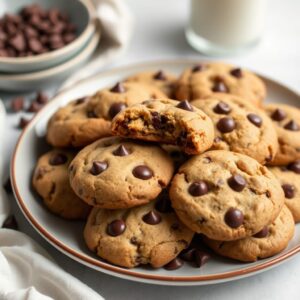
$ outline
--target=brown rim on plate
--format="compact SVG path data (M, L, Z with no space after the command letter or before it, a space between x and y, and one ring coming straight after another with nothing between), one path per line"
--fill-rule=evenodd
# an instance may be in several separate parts
M42 226L39 223L31 213L20 195L16 182L15 170L16 156L21 142L29 128L33 126L33 122L31 121L22 132L18 140L12 156L11 170L12 187L18 203L24 214L36 230L49 242L54 246L72 258L79 262L83 261L88 264L93 266L102 268L110 272L125 276L130 279L137 278L155 281L172 282L196 282L209 281L216 281L224 279L233 279L240 276L244 277L276 265L286 260L299 252L300 252L300 244L291 249L285 253L280 254L273 258L254 266L247 267L241 270L233 271L212 275L186 276L171 276L139 273L104 262L82 254L69 247L57 239ZM116 68L112 70L103 72L99 75L95 75L92 77L103 77L117 73L129 69L127 68L143 67L147 68L155 64L159 65L164 64L180 64L187 63L194 64L200 62L197 60L172 60L168 61L157 61L141 64L137 64ZM260 76L266 80L283 87L297 96L297 93L286 87L264 76ZM34 116L33 120L35 120L47 107L58 100L54 100L45 105L45 107ZM55 96L56 97L72 88L72 87L62 91ZM82 83L89 79L86 79L79 82Z

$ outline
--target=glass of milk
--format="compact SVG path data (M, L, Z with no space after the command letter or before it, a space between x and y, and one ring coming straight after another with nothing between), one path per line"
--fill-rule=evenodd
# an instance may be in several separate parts
M266 0L191 0L190 15L189 23L186 32L186 36L187 40L191 46L200 52L210 55L228 55L240 52L254 46L259 42L262 35L266 4Z

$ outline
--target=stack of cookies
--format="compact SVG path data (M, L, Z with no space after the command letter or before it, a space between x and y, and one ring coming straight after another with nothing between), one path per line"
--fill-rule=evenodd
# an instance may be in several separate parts
M267 92L265 86L260 78L248 71L221 63L207 63L194 66L184 71L179 78L161 71L137 74L91 96L73 101L61 108L53 115L48 124L47 142L55 148L41 157L38 162L33 177L33 186L51 212L68 219L87 219L83 235L88 248L106 261L127 268L148 264L155 268L164 266L168 271L182 267L183 259L200 268L210 257L208 247L217 254L241 261L249 262L274 255L285 249L294 234L295 222L300 222L300 109L282 104L262 104Z

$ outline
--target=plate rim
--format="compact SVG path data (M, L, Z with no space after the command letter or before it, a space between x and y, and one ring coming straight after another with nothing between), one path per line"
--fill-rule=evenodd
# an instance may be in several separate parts
M280 264L300 252L300 244L294 247L287 252L270 259L258 265L252 266L239 270L207 275L185 276L171 276L152 274L141 273L135 272L130 269L122 268L96 259L78 252L59 240L45 229L30 212L20 194L16 181L15 169L17 154L23 139L38 118L43 115L49 105L59 101L60 96L65 93L74 88L74 86L62 90L52 97L54 99L35 115L32 120L21 133L14 149L11 161L10 173L14 194L18 205L28 221L41 236L57 249L74 260L80 263L102 272L115 276L120 276L126 279L140 281L144 279L146 283L171 284L177 283L178 285L189 284L210 284L222 281L234 280L252 275L264 270L267 270ZM92 80L94 78L101 78L134 68L146 68L155 65L195 64L204 61L210 61L203 59L177 59L167 60L156 60L140 63L130 64L104 71L96 74L86 79L80 80L75 86L84 85L86 81ZM280 86L299 97L300 94L291 88L267 76L255 72L257 75L270 82Z

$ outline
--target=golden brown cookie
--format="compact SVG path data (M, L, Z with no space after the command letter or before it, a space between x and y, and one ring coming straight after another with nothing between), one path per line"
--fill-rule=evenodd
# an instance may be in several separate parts
M90 211L90 207L85 203L74 193L69 184L68 167L75 155L74 152L56 149L48 152L41 156L38 161L32 179L33 187L42 198L44 203L51 212L66 219L85 219Z

